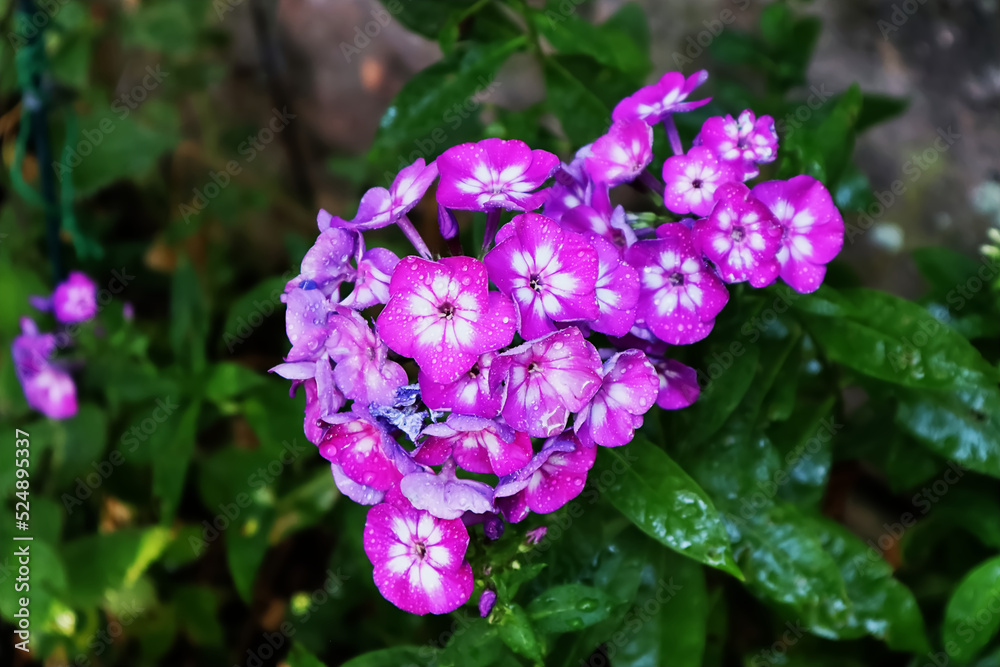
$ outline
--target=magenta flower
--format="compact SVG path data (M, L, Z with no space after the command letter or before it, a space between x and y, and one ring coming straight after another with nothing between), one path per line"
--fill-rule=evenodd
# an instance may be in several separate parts
M289 362L314 361L325 354L325 344L329 334L327 322L333 311L329 302L320 290L309 285L310 289L294 288L284 295L286 306L286 334L292 347L285 359Z
M488 352L481 356L471 369L452 382L446 383L433 382L422 370L417 376L423 402L429 408L436 410L448 410L459 414L470 415L490 419L498 415L501 407L501 397L489 389L489 371L496 353Z
M695 246L716 265L718 271L723 280L731 283L749 281L752 286L759 288L771 284L777 277L780 266L775 256L781 244L782 228L765 205L754 197L748 187L741 183L727 183L716 191L717 203L710 216L696 222L692 230L692 236Z
M467 512L482 514L493 511L493 488L485 483L467 479L459 479L455 474L455 463L449 459L444 464L440 473L436 474L423 470L415 471L406 475L400 482L400 490L415 508L427 511L438 519L457 519Z
M388 601L405 611L420 615L428 613L442 614L454 611L471 597L474 586L471 566L464 559L469 541L468 531L460 519L446 520L436 518L428 512L416 509L401 496L392 502L383 502L369 510L364 531L364 550L374 567L373 578L380 592Z
M520 333L526 339L534 339L557 330L556 322L596 319L600 313L595 294L598 264L597 252L583 236L563 229L554 221L542 215L530 213L518 216L497 235L498 245L483 258L490 276L501 292L513 298L520 315Z
M413 358L431 381L445 383L453 382L474 365L482 353L504 347L511 342L516 326L516 313L510 300L505 295L488 291L487 270L480 261L466 257L451 257L432 262L410 256L401 261L394 272L390 284L390 300L377 319L379 331L389 348L399 354Z
M361 231L385 227L398 222L412 209L416 206L438 174L438 167L436 163L425 165L424 158L419 158L411 165L401 170L388 190L381 187L373 187L365 193L360 202L357 214L353 220L348 221L321 210L318 217L320 231L330 228L340 228Z
M592 468L596 457L596 448L584 446L576 436L568 431L546 441L539 453L534 456L529 464L511 475L501 478L496 488L496 503L508 521L515 523L527 516L528 510L543 515L559 509L582 492L588 471Z
M719 161L713 152L703 146L695 146L690 149L686 155L675 155L666 160L663 167L663 178L665 186L664 205L674 213L683 214L691 213L702 217L710 215L715 203L715 193L719 186L730 181L742 181L742 172L738 173L729 163Z
M773 118L767 115L756 118L752 110L746 109L736 121L729 115L722 117L711 117L705 122L695 142L696 145L703 145L717 155L721 161L729 163L740 172L744 181L760 174L757 165L770 162L776 158L778 143L778 138Z
M584 339L579 329L570 327L504 352L494 361L490 379L491 385L496 388L505 383L505 396L502 411L504 419L515 429L536 437L549 437L561 432L565 427L570 413L580 410L593 396L601 382L601 363L596 348Z
M397 485L405 473L416 471L418 467L410 461L404 450L365 413L340 413L335 421L339 422L330 426L319 446L319 454L331 462L338 465L346 476L355 483L383 492ZM404 466L404 472L399 469Z
M657 229L657 239L640 241L626 250L626 261L636 267L641 267L639 296L637 315L661 341L676 345L689 344L702 339L711 331L716 316L726 304L729 295L724 285L706 265L692 243L690 230L681 223L666 223Z
M372 331L363 317L355 311L339 306L331 316L328 323L330 335L326 342L326 350L334 364L333 377L337 385L347 398L365 404L394 405L396 390L408 382L405 370L397 363L387 359L388 349L379 337L378 331Z
M591 147L590 155L585 160L587 171L595 182L613 186L635 180L651 162L653 157L652 148L653 135L652 128L640 119L631 121L618 121L613 124L607 134L596 140Z
M599 318L589 323L591 329L612 336L624 336L632 327L636 318L636 309L639 293L639 276L635 268L622 260L619 249L603 237L591 237L590 241L597 251L599 263L598 276L595 286L595 292L600 312Z
M491 138L475 143L462 144L446 150L437 160L441 175L437 193L438 203L449 208L478 211L503 208L508 210L527 211L536 209L545 202L547 195L545 191L534 192L549 178L559 162L555 155L541 150L533 150L522 141Z
M443 423L432 424L424 429L423 434L428 437L413 454L414 461L424 465L441 465L450 455L459 467L472 473L507 475L524 466L532 456L531 439L524 433L516 431L502 421L453 414Z
M656 401L658 406L664 409L673 410L688 407L696 401L700 393L700 387L697 380L697 374L694 369L672 359L661 359L652 361L659 379L659 388Z
M588 145L578 150L571 164L561 164L554 172L555 183L549 190L543 211L546 216L556 220L561 220L564 213L579 206L589 206L605 216L610 215L611 209L608 184L604 183L594 183L586 167L586 159L591 153L592 145Z
M303 258L298 276L287 283L285 291L289 292L297 286L309 290L315 289L327 297L337 293L342 282L354 279L355 271L349 264L349 260L361 235L342 229L333 228L321 232L316 241Z
M588 404L577 414L574 424L574 431L584 445L589 447L596 444L608 447L617 447L627 444L634 436L634 430L642 426L643 416L656 401L659 391L659 380L653 366L641 350L631 349L616 354L604 363L602 384Z
M356 310L363 310L377 304L384 304L388 302L389 296L389 285L392 274L396 266L400 261L397 255L388 249L377 247L365 250L364 239L360 237L357 258L357 268L353 280L355 289L340 303Z
M780 277L795 290L801 293L813 292L820 286L825 275L826 265L841 251L844 234L844 222L828 191L820 182L808 175L799 175L787 181L776 181L761 183L754 187L753 195L768 207L782 228L781 246L776 256L780 266Z
M492 610L496 602L497 596L495 591L487 589L481 595L478 603L478 607L481 618L486 618Z
M96 296L96 285L90 278L81 272L74 271L69 274L68 278L57 286L51 298L52 309L57 321L64 324L72 324L87 321L96 315L98 308Z
M628 224L623 206L618 206L606 215L589 206L581 205L565 212L559 222L563 228L573 232L585 235L596 235L608 240L621 250L629 246L637 240L636 234Z
M24 316L20 321L22 333L14 339L11 347L15 372L29 406L52 419L66 419L75 415L78 409L75 384L67 372L51 362L50 358L56 347L55 335L49 334L40 334L33 320Z
M644 87L632 95L620 101L613 110L612 119L618 121L642 120L651 125L661 122L673 113L690 111L708 103L711 98L695 101L687 101L687 97L709 77L707 71L702 70L685 78L680 72L666 72L656 84Z

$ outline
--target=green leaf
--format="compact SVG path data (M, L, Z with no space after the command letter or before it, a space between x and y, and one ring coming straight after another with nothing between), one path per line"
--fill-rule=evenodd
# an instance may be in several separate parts
M610 502L644 532L655 540L685 556L740 577L739 569L734 565L724 525L711 500L702 488L663 451L639 435L625 448L601 448L591 479L597 481Z
M695 562L664 550L658 550L643 575L643 583L634 607L624 616L622 627L626 641L619 642L612 639L615 651L612 655L612 666L617 667L656 667L667 664L678 667L702 667L705 650L709 607L703 568Z
M209 323L209 311L198 276L190 260L185 257L181 261L174 274L171 289L170 340L175 357L196 372L202 370L206 363L206 352L205 347Z
M432 658L431 664L435 667L486 667L498 664L498 659L510 658L514 659L501 637L500 626L492 625L484 619L470 615L457 618L456 626L461 629L455 631L446 645L436 656L429 646L422 647L420 654L424 656L422 664ZM515 629L507 630L509 639L515 643L525 641L524 637L519 636ZM524 611L518 608L522 617Z
M746 578L746 585L757 597L769 602L791 618L797 619L813 633L826 638L837 638L850 621L851 603L838 564L827 551L810 518L804 515L792 504L776 503L736 515L728 515L729 525L734 535L734 552L737 563Z
M713 349L711 359L706 353L705 360L709 377L717 375L710 381L693 406L685 411L684 419L691 425L684 437L685 443L694 446L707 440L719 430L740 404L750 387L756 374L760 352L760 346L756 345L747 346L736 340L728 346L718 350ZM721 371L716 375L714 363Z
M902 114L909 106L909 99L864 92L861 111L856 124L856 131L860 133L871 127L889 120Z
M178 588L175 592L173 598L173 603L176 608L179 625L192 642L197 645L222 647L224 634L218 618L219 597L214 591L206 587L189 585Z
M555 49L564 54L583 54L591 57L599 63L625 72L641 80L649 70L651 66L647 50L643 50L642 46L612 24L596 26L574 14L567 15L553 14L560 0L550 0L547 11L533 11L528 14L528 18L537 31L545 37Z
M505 644L514 652L535 661L541 661L544 656L544 651L534 630L531 621L524 609L520 605L510 604L506 609L497 626L499 635Z
M853 150L856 124L862 105L862 94L857 84L853 84L849 89L839 96L829 113L821 120L790 128L782 144L782 156L778 172L778 178L789 178L804 172L833 187L839 180L849 162Z
M979 338L996 338L1000 333L1000 305L996 296L988 287L989 278L996 276L999 268L993 260L986 258L978 262L962 254L946 248L932 247L916 249L913 253L914 262L929 286L929 296L921 301L935 317L970 339ZM987 280L981 278L985 275Z
M542 632L553 633L573 632L593 625L607 618L611 613L613 602L602 590L580 584L568 584L547 590L527 604L527 612L536 628Z
M407 646L400 646L369 652L344 662L340 667L413 667L428 664L425 656L428 652L433 656L434 651L427 651L427 647ZM289 667L295 667L294 663Z
M214 403L219 404L242 394L246 391L262 384L264 380L259 373L239 364L222 362L214 365L211 370L205 385L205 396Z
M576 146L588 144L606 132L610 124L610 109L600 98L595 95L591 86L583 82L566 67L562 59L551 56L543 61L547 95L547 105L550 110L559 120L563 130L570 142ZM594 69L600 67L594 62Z
M79 475L85 475L96 470L91 464L99 462L107 443L107 422L105 414L96 406L88 403L80 406L77 415L58 424L53 442L53 461L58 472L56 476L57 483L61 486L69 485Z
M201 405L195 401L184 410L175 428L167 429L162 426L154 434L161 437L150 440L150 445L156 447L153 454L153 479L152 492L160 501L160 519L165 523L172 519L178 507L190 461L195 449L195 443L197 432L197 422Z
M227 561L237 591L248 607L253 599L253 588L257 572L268 550L268 535L271 523L260 511L252 512L249 508L239 517L240 521L233 519L233 524L225 533Z
M948 654L959 664L971 661L980 650L987 645L1000 628L1000 614L996 610L997 602L1000 598L1000 556L985 561L969 572L958 584L947 604L942 630L942 638Z
M841 637L850 637L849 629L857 629L882 640L893 650L926 653L930 648L919 607L911 591L893 577L892 567L871 550L846 528L825 518L814 518L814 527L824 548L838 564L851 602L851 614L847 632L841 631Z
M221 339L228 353L232 354L253 335L266 318L282 316L284 306L280 300L286 284L295 275L290 271L279 277L267 278L255 287L232 301L225 322ZM355 174L360 171L355 164Z
M863 374L888 382L914 388L952 390L996 386L998 373L967 340L953 330L941 324L920 306L891 295L869 289L848 289L839 293L825 285L816 293L794 297L794 304L814 339L829 359Z
M803 505L818 506L825 492L832 462L832 440L844 426L835 422L830 415L836 398L830 397L822 402L800 401L799 408L790 420L770 430L769 439L775 445L784 462L783 469L788 482L779 484L779 497Z
M158 559L172 539L170 530L162 527L152 527L144 529L129 528L106 534L94 534L63 544L60 550L68 575L70 599L77 605L94 605L100 602L107 591L133 585L150 565Z
M136 46L153 51L181 55L187 54L195 48L196 30L190 15L179 2L160 2L158 3L144 3L138 7L136 11L126 15L131 16L128 28L123 31L124 46Z
M292 646L284 662L290 667L326 667L324 663L322 662L300 643L296 642ZM368 667L376 667L377 663L359 663L359 665L365 665ZM400 662L391 664L402 666L406 663ZM346 665L352 664L356 661L353 660L348 663L343 663Z
M899 402L896 414L896 423L912 435L927 449L978 472L1000 478L1000 390L993 387L984 389L975 388L946 391L898 391Z
M385 5L389 12L384 19L381 14L373 14L372 19L380 23L390 17L394 17L410 30L436 41L441 32L454 20L466 14L470 4L469 0L422 0L415 2L408 0L389 0ZM363 48L368 45L365 40L364 25L360 25L354 45Z
M525 46L525 38L518 38L501 44L475 45L465 50L459 49L444 60L420 72L409 81L395 98L382 118L368 159L374 168L387 174L386 181L391 181L391 174L420 157L430 161L450 146L479 138L481 127L478 117L480 107L492 90L496 73L509 56Z

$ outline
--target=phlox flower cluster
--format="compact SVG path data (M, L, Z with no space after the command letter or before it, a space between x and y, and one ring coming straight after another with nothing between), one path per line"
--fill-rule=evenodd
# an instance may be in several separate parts
M21 334L13 340L12 350L15 372L29 406L53 419L68 419L77 413L76 387L70 374L63 364L52 358L57 349L64 346L62 337L55 333L41 333L36 323L30 317L21 317ZM71 272L67 279L58 285L51 297L31 297L31 304L41 311L51 312L60 325L80 324L93 318L98 311L96 284L82 272Z
M420 159L400 172L390 188L369 189L351 221L320 211L318 238L285 292L290 353L274 371L306 391L305 432L331 466L334 481L345 496L370 506L363 542L379 589L390 602L415 614L450 612L466 602L473 592L473 572L466 557L471 528L482 523L487 539L498 538L505 524L557 510L581 492L599 447L627 446L653 405L675 410L694 403L699 393L694 370L666 356L669 346L691 344L707 336L729 297L727 285L742 282L761 288L780 278L799 292L815 291L842 243L843 222L825 187L810 176L746 185L778 152L773 119L752 113L709 118L686 153L672 117L708 103L686 99L708 77L704 71L687 78L672 72L618 104L609 131L565 164L557 156L515 140L490 139L449 148L431 165ZM669 220L651 228L610 200L610 189L631 183L662 196ZM441 234L453 252L435 258L407 216L435 182ZM462 254L455 210L485 213L485 241L480 253ZM396 224L413 244L416 254L400 258L385 248L368 248L364 231ZM662 185L652 172L654 127L664 123L674 154L662 163ZM489 590L480 607L491 608L496 594Z

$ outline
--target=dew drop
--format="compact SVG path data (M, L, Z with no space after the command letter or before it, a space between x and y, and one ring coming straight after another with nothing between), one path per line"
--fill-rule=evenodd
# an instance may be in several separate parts
M584 598L578 602L577 607L579 611L588 612L596 610L598 606L598 600L591 598ZM582 621L579 619L573 619L579 621L582 627Z

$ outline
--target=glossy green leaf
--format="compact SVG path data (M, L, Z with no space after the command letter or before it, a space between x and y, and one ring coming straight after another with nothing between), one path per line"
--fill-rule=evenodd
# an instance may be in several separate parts
M1000 629L1000 614L997 609L1000 598L1000 557L994 557L982 563L965 575L952 594L945 610L945 618L942 629L942 638L948 654L958 663L970 662L980 650L987 645Z
M520 605L514 604L508 606L498 624L497 628L500 637L507 646L517 654L539 662L544 656L544 651L539 639L534 630L531 619Z
M143 529L129 528L106 534L94 534L66 543L60 548L62 559L66 567L72 600L81 605L90 605L98 603L108 590L132 585L152 563L158 559L172 539L170 531L162 526Z
M225 347L227 354L237 353L243 344L255 334L267 319L278 320L283 319L284 307L280 300L287 282L295 276L294 272L288 271L284 275L266 279L252 289L233 300L227 315L221 336L220 347ZM355 173L363 171L354 166Z
M321 661L300 643L296 642L292 646L284 662L290 667L326 667L324 663ZM405 663L401 663L397 662L392 664L404 667Z
M929 287L928 297L922 301L934 316L968 338L994 338L1000 335L1000 298L988 287L990 279L995 279L1000 269L995 260L985 257L978 261L958 252L942 247L917 248L913 253L913 259Z
M668 664L680 667L702 667L705 648L709 607L703 567L695 562L665 550L658 550L643 574L643 583L634 607L625 615L620 632L612 635L611 642L615 649L611 661L613 667L657 667Z
M569 584L550 589L538 596L529 603L526 610L535 628L541 632L554 633L577 631L595 624L607 618L611 612L613 601L600 589L579 584Z
M694 446L707 440L721 428L743 399L749 389L757 371L760 349L759 345L746 345L738 341L734 342L717 351L713 349L705 359L710 380L694 405L684 411L686 420L691 425L684 437L685 443ZM714 363L721 370L716 375Z
M856 131L861 132L876 125L883 123L904 113L909 106L909 99L873 93L864 93L863 98L862 109L857 121Z
M260 374L244 366L233 363L220 363L213 366L205 385L205 395L211 402L220 403L239 395L263 383L264 379Z
M596 26L574 14L564 15L558 12L559 0L550 0L545 11L534 11L529 13L529 19L537 31L547 39L557 51L563 54L581 54L590 56L602 64L631 74L641 79L648 71L651 65L648 54L641 46L613 24Z
M991 387L962 389L947 391L900 391L895 422L931 451L978 472L1000 478L1000 389Z
M734 565L724 525L711 500L702 488L662 450L640 436L635 438L626 448L600 449L596 467L591 475L611 503L645 533L662 544L688 557L740 577L738 568Z
M783 473L787 476L787 482L779 484L779 498L805 505L817 506L823 497L831 468L833 445L838 434L843 430L844 424L838 422L831 416L835 400L832 396L820 403L801 401L797 412L785 423L769 431L769 437L781 456Z
M415 667L427 664L426 656L429 652L433 656L434 650L428 651L426 647L408 646L399 646L370 652L353 658L343 663L340 667ZM292 663L289 667L296 667Z
M501 626L489 623L486 619L478 618L478 614L472 612L465 616L458 617L456 625L456 631L450 638L445 647L438 652L427 646L421 647L419 654L425 661L432 657L432 667L488 667L504 661L505 658L515 659L501 638ZM508 637L515 643L526 640L513 630L509 630ZM519 610L522 617L524 610Z
M589 86L570 71L562 60L555 56L544 60L544 70L547 93L547 105L550 110L559 120L565 134L574 145L581 145L589 143L606 132L611 122L610 114L611 110L593 91Z

